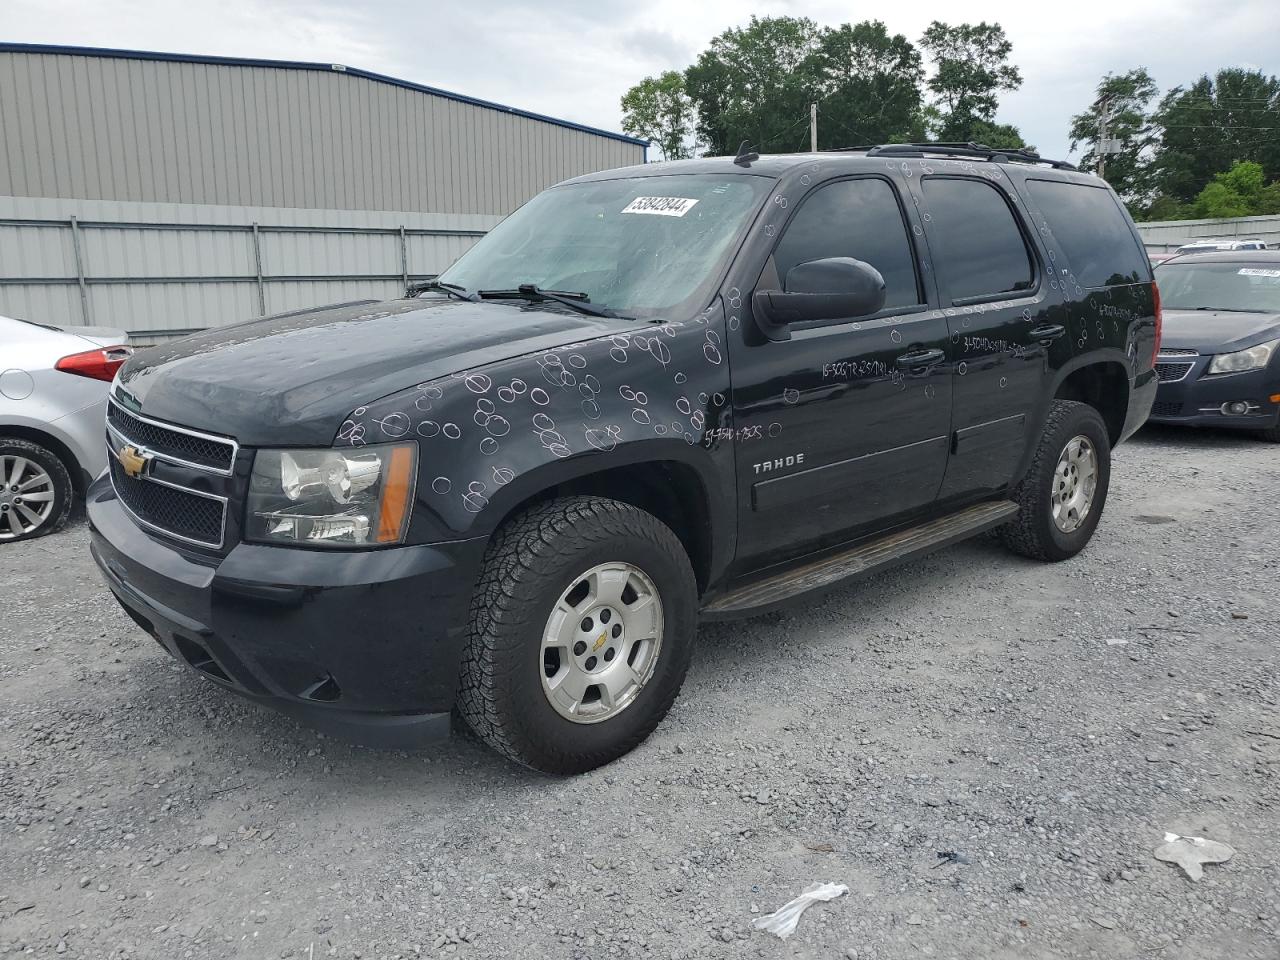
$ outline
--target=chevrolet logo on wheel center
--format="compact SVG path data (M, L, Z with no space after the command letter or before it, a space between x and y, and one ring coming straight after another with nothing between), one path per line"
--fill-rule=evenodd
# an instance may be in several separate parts
M134 479L138 478L143 474L150 459L150 455L144 450L131 445L125 445L118 452L117 457L127 476Z

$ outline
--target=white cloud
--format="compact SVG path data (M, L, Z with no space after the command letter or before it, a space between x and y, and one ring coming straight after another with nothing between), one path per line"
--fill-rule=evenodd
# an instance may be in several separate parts
M612 130L620 129L619 97L644 75L685 67L717 32L746 22L750 12L730 0L655 0L642 6L626 0L497 0L469 4L381 0L354 5L328 0L185 0L7 0L4 27L7 40L343 63ZM751 9L758 15L802 15L830 25L865 16L883 18L890 30L917 39L930 20L1000 22L1014 45L1013 59L1024 75L1023 89L1003 97L999 120L1019 125L1025 137L1049 156L1065 156L1070 116L1088 107L1100 76L1146 65L1163 90L1223 66L1255 66L1271 74L1280 70L1273 30L1275 0L1234 0L1231 5L1207 4L1200 0L1081 0L1069 6L998 0L920 3L864 13L835 0L763 0Z

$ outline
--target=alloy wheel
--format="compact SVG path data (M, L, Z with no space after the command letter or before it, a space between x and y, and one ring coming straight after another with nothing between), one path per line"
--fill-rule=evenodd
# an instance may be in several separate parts
M1051 510L1055 525L1062 533L1071 533L1078 529L1090 513L1097 488L1098 470L1098 459L1096 449L1090 440L1082 435L1077 435L1066 444L1061 453L1054 474L1051 498Z
M616 716L634 701L653 674L663 643L663 608L659 592L650 577L631 563L615 562L597 565L574 579L558 600L544 628L541 647L541 685L550 705L563 717L576 723L596 723Z
M1 455L0 460L0 541L31 535L47 521L52 513L55 497L54 481L48 472L37 462L18 455Z

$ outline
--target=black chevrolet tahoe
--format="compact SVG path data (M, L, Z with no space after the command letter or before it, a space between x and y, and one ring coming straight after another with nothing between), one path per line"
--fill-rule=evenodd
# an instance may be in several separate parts
M709 158L604 171L548 188L503 221L436 279L395 302L349 304L226 326L139 353L119 371L105 425L111 465L87 496L93 555L124 610L173 656L218 684L328 730L395 746L448 732L452 710L505 756L542 770L570 774L611 761L640 743L668 712L687 672L699 619L748 617L994 528L1017 553L1058 562L1082 550L1101 521L1112 449L1145 422L1155 394L1161 308L1142 243L1110 188L1066 164L970 145L902 144L819 154Z

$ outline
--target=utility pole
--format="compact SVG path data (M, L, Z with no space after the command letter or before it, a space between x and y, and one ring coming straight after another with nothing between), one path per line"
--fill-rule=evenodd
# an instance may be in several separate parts
M817 152L817 103L815 102L810 104L810 144L811 152Z
M1098 116L1097 176L1101 179L1105 179L1105 160L1108 149L1108 133L1107 126L1109 119L1108 110L1110 99L1107 95L1099 98L1097 106Z

